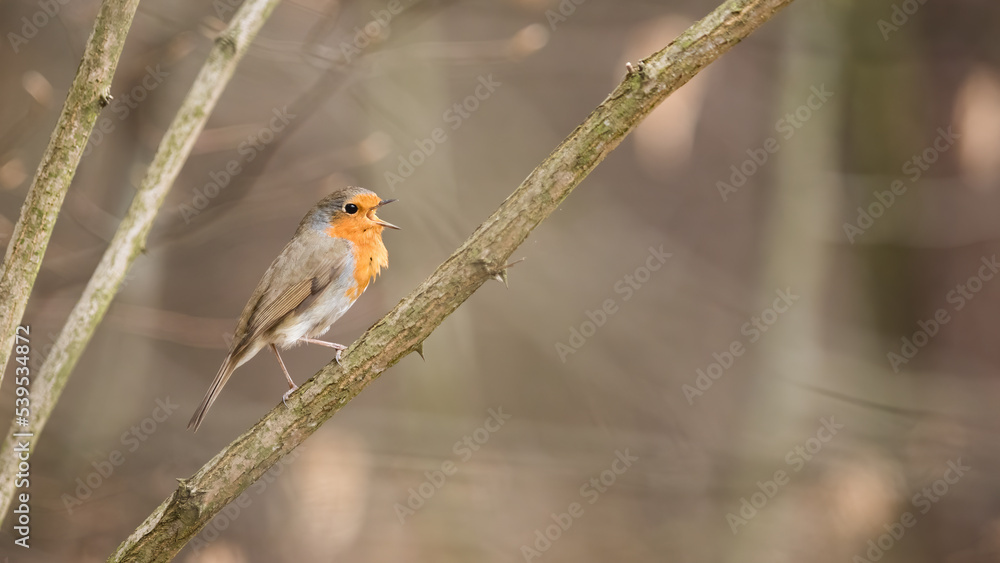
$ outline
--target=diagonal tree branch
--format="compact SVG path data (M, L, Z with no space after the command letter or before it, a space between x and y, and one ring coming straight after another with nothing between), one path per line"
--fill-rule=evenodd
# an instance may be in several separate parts
M140 0L105 0L101 5L81 62L58 121L29 190L0 267L0 384L12 348L16 328L22 317L61 207L97 118L107 102L103 94L109 90L125 40Z
M16 492L14 484L18 468L18 459L13 450L21 440L13 434L27 431L35 434L29 445L33 449L76 363L102 319L133 261L143 249L157 212L182 168L208 118L242 57L279 0L246 0L236 12L228 26L217 38L207 59L160 144L147 172L122 222L38 373L34 376L31 386L31 416L29 429L12 426L0 450L0 521L6 513Z
M418 350L433 330L487 280L499 276L504 279L507 259L537 225L555 211L561 202L664 98L751 33L792 0L728 0L661 51L644 60L585 121L548 156L449 259L347 350L341 366L333 361L299 389L287 408L280 405L210 460L190 479L181 479L179 487L112 554L108 562L168 561L215 515L387 369L409 353Z

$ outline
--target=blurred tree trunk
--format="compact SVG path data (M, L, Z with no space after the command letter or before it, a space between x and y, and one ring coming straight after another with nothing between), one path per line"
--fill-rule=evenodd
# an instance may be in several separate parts
M824 344L825 322L836 253L829 234L839 232L839 125L849 99L841 80L842 50L850 39L842 36L846 15L840 6L825 4L797 11L794 22L787 29L785 57L773 119L765 134L780 140L780 151L775 154L767 195L766 229L759 252L761 268L754 304L746 317L768 318L760 312L772 306L779 292L791 293L797 299L775 318L756 344L753 378L741 384L752 393L746 397L743 419L729 444L740 460L725 479L724 513L741 514L741 499L759 491L757 482L772 480L777 470L787 472L790 490L778 492L745 526L727 520L719 535L737 534L726 560L735 561L756 560L763 541L788 558L809 558L809 553L794 553L800 546L800 534L808 534L815 521L828 516L827 512L810 513L807 517L796 517L793 513L817 508L807 503L813 494L810 470L799 474L786 458L789 450L815 434L822 417L831 415L824 397L808 390L809 385L827 385L839 375L828 368L832 363Z

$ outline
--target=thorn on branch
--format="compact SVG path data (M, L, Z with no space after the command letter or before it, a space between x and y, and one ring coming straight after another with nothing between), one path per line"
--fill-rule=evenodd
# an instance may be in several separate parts
M486 260L480 260L489 278L494 279L501 283L509 289L507 269L525 260L525 258L522 258L515 261L499 267L495 266L490 262Z
M197 489L189 484L189 480L181 478L177 478L179 485L178 489L174 492L172 501L168 507L167 512L173 511L180 520L190 527L197 522L201 511L197 502L193 499L200 494Z
M106 87L99 96L98 101L99 107L103 109L108 106L113 99L114 99L110 91L110 87Z
M634 74L638 74L642 77L645 77L645 70L646 66L644 62L640 61L635 65L630 62L626 62L627 75L630 76Z
M423 353L423 341L422 341L411 349L415 352L418 353L422 360L426 361L426 360Z
M236 42L233 37L226 33L224 33L216 37L215 42L227 56L231 56L235 54L237 50Z

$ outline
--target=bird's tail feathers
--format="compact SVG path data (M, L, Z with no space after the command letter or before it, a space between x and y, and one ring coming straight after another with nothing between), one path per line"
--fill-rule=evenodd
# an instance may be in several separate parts
M234 353L230 353L225 359L210 387L206 393L201 403L189 422L187 428L196 432L202 423L207 413L236 368L239 365Z

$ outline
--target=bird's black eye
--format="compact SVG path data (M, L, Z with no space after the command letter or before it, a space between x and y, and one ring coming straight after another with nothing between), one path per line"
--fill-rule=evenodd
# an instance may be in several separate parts
M344 206L344 211L349 214L353 214L357 212L358 211L358 207L354 204L353 203L349 203Z

